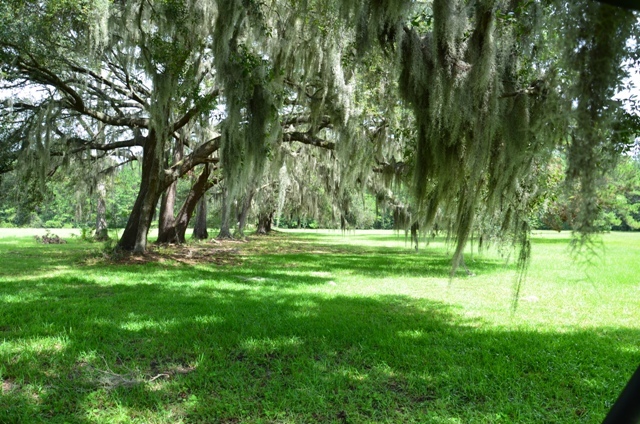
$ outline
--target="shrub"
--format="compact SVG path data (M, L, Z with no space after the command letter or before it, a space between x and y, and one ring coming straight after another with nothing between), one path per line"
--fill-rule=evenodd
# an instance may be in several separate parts
M48 220L43 224L44 228L62 228L63 225L61 221L53 219L52 220Z

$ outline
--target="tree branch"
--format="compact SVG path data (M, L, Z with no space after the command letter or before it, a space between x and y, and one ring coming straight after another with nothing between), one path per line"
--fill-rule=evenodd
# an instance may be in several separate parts
M167 186L176 179L184 175L197 165L205 163L215 163L219 160L210 157L210 155L219 149L220 145L221 136L218 136L198 146L195 150L178 162L173 165L167 170L165 170L166 181L165 182Z
M73 64L69 64L71 70L78 73L83 74L90 76L98 82L107 86L116 92L138 103L143 106L147 106L146 102L134 92L119 86L113 82L90 70Z
M29 64L22 59L18 59L17 64L23 71L34 78L34 80L54 87L66 94L68 107L80 113L94 118L104 123L115 126L124 126L134 128L148 128L149 124L149 120L145 118L114 117L93 109L87 107L79 93L53 73L42 67L36 62Z
M515 97L521 95L538 95L542 93L544 88L544 80L539 79L533 82L527 87L513 92L507 93L502 94L499 98L501 99Z
M206 108L209 103L219 95L220 91L217 87L203 97L189 110L177 121L175 122L171 128L171 132L174 132L185 126L196 115Z
M335 143L330 141L325 140L314 136L308 133L298 132L292 132L283 134L283 142L291 142L296 141L304 144L311 145L329 150L335 150Z

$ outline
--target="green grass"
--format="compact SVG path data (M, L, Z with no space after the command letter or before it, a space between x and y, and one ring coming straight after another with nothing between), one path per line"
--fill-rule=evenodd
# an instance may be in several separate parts
M604 236L605 252L588 267L570 260L567 234L544 233L534 236L533 258L515 315L511 310L515 269L497 251L467 256L467 264L477 275L449 278L450 254L439 238L417 252L391 232L361 232L344 236L339 232L290 232L243 242L191 244L184 249L158 248L149 263L125 258L114 263L102 256L101 245L67 235L68 245L40 245L20 230L1 230L0 237L0 423L130 423L313 423L317 422L472 423L565 423L600 422L640 360L640 234L611 234Z

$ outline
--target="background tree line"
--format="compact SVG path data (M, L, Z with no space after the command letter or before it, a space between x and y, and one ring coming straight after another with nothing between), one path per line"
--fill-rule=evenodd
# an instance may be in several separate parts
M22 182L16 181L17 176L11 172L3 176L0 188L0 227L63 228L82 228L95 230L96 216L96 198L89 187L79 185L71 178L60 176L47 180L44 190L34 188L31 192L24 192ZM635 231L640 229L640 162L637 157L624 155L597 194L600 210L597 225L601 231ZM563 158L559 155L550 164L545 184L547 188L545 196L531 214L532 228L562 231L571 231L572 219L576 212L571 210L571 202L562 186L566 177ZM140 178L140 166L132 165L122 168L108 179L106 218L109 227L119 229L124 227L134 201ZM374 195L366 193L352 193L351 208L346 218L351 229L396 229L393 210L377 205ZM278 228L336 228L340 224L331 213L331 205L328 199L325 204L313 214L301 212L299 206L290 202L286 204L275 218ZM207 222L208 228L218 228L220 224L220 202L213 196L208 199L209 211ZM177 197L178 203L183 202L189 190L189 179L179 180ZM249 220L254 231L257 216L253 211ZM156 212L154 227L158 225Z

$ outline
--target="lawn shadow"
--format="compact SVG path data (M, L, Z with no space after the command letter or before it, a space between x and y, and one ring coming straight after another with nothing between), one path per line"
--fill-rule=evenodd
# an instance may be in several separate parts
M277 265L290 270L294 269L300 272L309 272L337 270L355 275L382 277L396 277L449 278L452 268L452 255L443 253L441 249L428 246L417 251L410 247L396 246L364 246L335 243L327 244L316 244L317 240L310 241L301 237L295 237L286 240L286 250L276 243L276 247L270 247L265 243L258 242L253 251L257 251L260 256L253 256L243 266L260 267ZM507 264L505 260L476 253L472 255L466 254L469 270L476 274L485 274L508 269L514 269L514 264ZM461 268L457 275L467 275ZM282 239L271 239L278 243L282 243Z
M404 296L351 297L301 293L240 285L223 285L211 277L189 289L168 281L194 281L204 272L183 266L165 270L167 280L149 284L99 284L89 278L54 277L43 279L23 301L5 302L2 306L0 365L3 389L0 405L1 422L89 422L108 420L107 409L139 422L160 413L164 422L421 422L567 422L600 420L639 360L637 347L640 331L633 329L596 328L589 330L570 330L560 333L497 329L485 325L481 320L463 317L462 311L443 303ZM3 292L20 291L22 283L2 283Z
M355 252L359 254L312 254L308 253L269 255L263 255L246 264L250 266L258 266L262 264L279 264L290 269L294 269L300 272L330 271L346 272L353 275L370 276L383 278L390 277L439 278L446 278L450 276L452 268L452 258L435 251L428 251L417 253L409 251L401 252L396 251L387 253L375 252ZM513 268L502 260L477 256L472 260L467 262L470 270L477 274L485 274ZM461 268L457 275L466 275Z
M221 248L213 243L201 250L206 252L195 260L177 257L171 253L174 248L156 247L151 258L128 264L127 272L144 274L161 278L165 270L180 266L219 264L215 270L216 274L232 276L240 272L229 269L241 270L240 274L248 272L258 274L274 265L282 267L282 274L261 275L272 282L279 281L291 287L298 283L305 285L324 282L313 278L292 275L293 272L303 273L308 272L346 271L353 275L388 277L406 276L411 277L449 277L451 270L451 255L443 254L440 250L427 246L417 252L409 246L366 246L336 243L317 244L321 241L332 240L333 235L318 234L313 236L287 233L266 237L254 237L247 243L232 242L231 248L223 244ZM0 278L11 278L36 279L54 269L58 271L71 270L71 265L84 266L87 259L97 262L97 268L111 263L101 251L102 244L73 239L64 245L40 245L31 240L21 239L16 249L10 244L0 245L0 260L3 264ZM501 260L476 254L467 264L473 273L482 274L513 268ZM399 236L378 236L384 240ZM462 269L457 275L465 275ZM117 265L127 264L125 260Z

